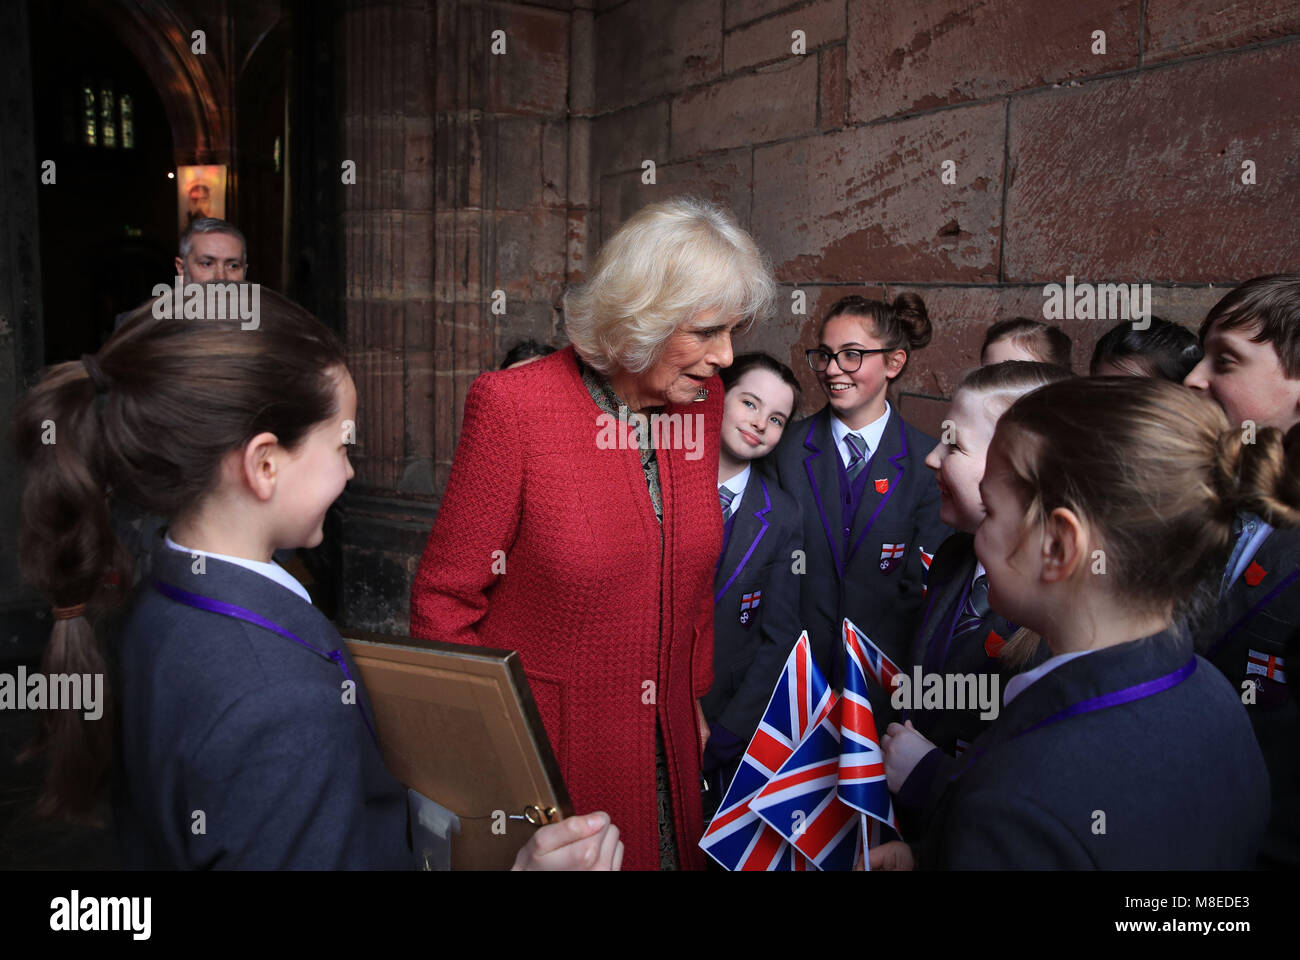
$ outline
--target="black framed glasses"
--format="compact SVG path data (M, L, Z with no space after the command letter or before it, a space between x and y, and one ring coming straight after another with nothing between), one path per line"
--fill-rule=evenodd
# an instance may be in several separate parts
M869 355L890 352L888 348L861 349L855 348L843 349L832 354L820 348L814 348L806 351L806 356L811 369L819 373L826 371L833 358L842 372L849 373L857 371L861 366L863 357Z

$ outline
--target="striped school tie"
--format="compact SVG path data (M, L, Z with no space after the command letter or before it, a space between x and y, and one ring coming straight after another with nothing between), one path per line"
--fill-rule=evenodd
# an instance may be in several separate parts
M731 504L736 496L735 492L725 486L718 487L723 520L724 524L729 518L731 514Z
M845 441L849 447L851 456L847 471L850 482L854 481L866 466L866 454L867 446L865 440L857 434L850 433L845 436Z
M961 634L979 624L988 613L990 609L988 598L988 582L986 574L980 574L974 581L961 616L953 632L954 637Z

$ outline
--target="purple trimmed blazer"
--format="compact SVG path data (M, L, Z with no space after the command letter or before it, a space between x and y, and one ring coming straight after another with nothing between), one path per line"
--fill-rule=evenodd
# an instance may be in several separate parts
M880 443L867 464L863 493L849 524L844 523L840 473L843 465L834 443L828 407L789 426L769 460L782 487L801 503L807 564L800 593L802 626L807 629L817 664L837 690L842 687L844 668L841 622L847 616L898 665L906 662L921 616L924 570L920 550L933 553L952 531L939 520L939 492L932 472L923 461L937 441L905 422L893 405ZM882 691L873 690L872 701L879 728L895 714Z
M710 725L719 724L746 744L755 732L785 663L800 634L799 597L801 576L794 572L795 552L802 547L803 527L799 504L774 481L754 468L727 529L714 580L714 685L700 703Z

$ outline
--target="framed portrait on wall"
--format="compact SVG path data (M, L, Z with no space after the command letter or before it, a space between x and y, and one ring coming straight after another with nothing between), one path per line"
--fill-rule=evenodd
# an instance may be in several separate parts
M178 166L176 173L178 212L178 233L184 232L194 220L204 217L226 218L227 165Z

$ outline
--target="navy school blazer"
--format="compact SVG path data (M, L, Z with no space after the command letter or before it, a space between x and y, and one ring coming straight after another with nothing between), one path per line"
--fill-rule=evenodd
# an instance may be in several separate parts
M1300 707L1293 692L1293 671L1300 667L1300 530L1278 529L1269 534L1246 569L1230 586L1211 619L1197 635L1198 649L1222 671L1245 704L1270 774L1273 808L1270 824L1260 849L1259 866L1300 868ZM1249 695L1244 683L1254 681Z
M147 580L138 586L119 636L119 721L114 793L117 828L126 867L152 869L410 869L413 861L406 839L406 794L388 772L356 704L344 703L342 670L334 663L265 628L189 606L161 594ZM311 604L280 584L235 564L207 557L205 573L194 572L192 555L166 547L159 530L152 553L152 575L175 587L249 609L324 651L342 649L361 704L373 723L373 715L356 667L332 623Z
M933 821L916 853L919 867L933 869L1242 869L1250 867L1269 815L1268 774L1238 695L1211 664L1197 656L1190 677L1151 696L1033 727L1086 700L1165 677L1185 666L1192 657L1192 644L1168 632L1092 652L1059 666L1021 692L960 760L944 760L945 787Z
M801 589L801 618L819 668L837 690L845 677L841 619L848 617L899 666L905 662L920 619L924 571L919 548L932 552L952 533L939 519L939 492L931 470L923 462L936 441L904 421L893 404L880 443L867 464L865 490L852 521L846 552L840 501L840 456L833 441L829 406L787 428L770 461L781 486L801 504L807 565ZM887 693L872 685L871 699L879 729L894 716ZM890 556L902 546L896 561Z
M764 477L755 468L729 524L714 578L714 685L702 700L703 713L710 724L719 724L746 744L755 732L788 657L800 635L799 598L802 576L794 572L794 554L802 545L803 527L799 504L772 479Z
M990 608L978 627L965 632L954 642L952 633L967 600L977 564L973 535L959 531L946 539L936 552L930 569L922 622L907 660L901 665L910 676L918 665L924 674L955 674L996 677L996 706L1001 705L1001 693L1012 676L1038 665L1051 655L1043 640L1033 657L1019 667L1009 667L1000 660L1001 646L1018 628ZM972 704L960 710L948 705L941 709L925 709L918 703L905 713L920 732L947 754L956 754L960 741L969 746L992 721L981 718L979 706Z

